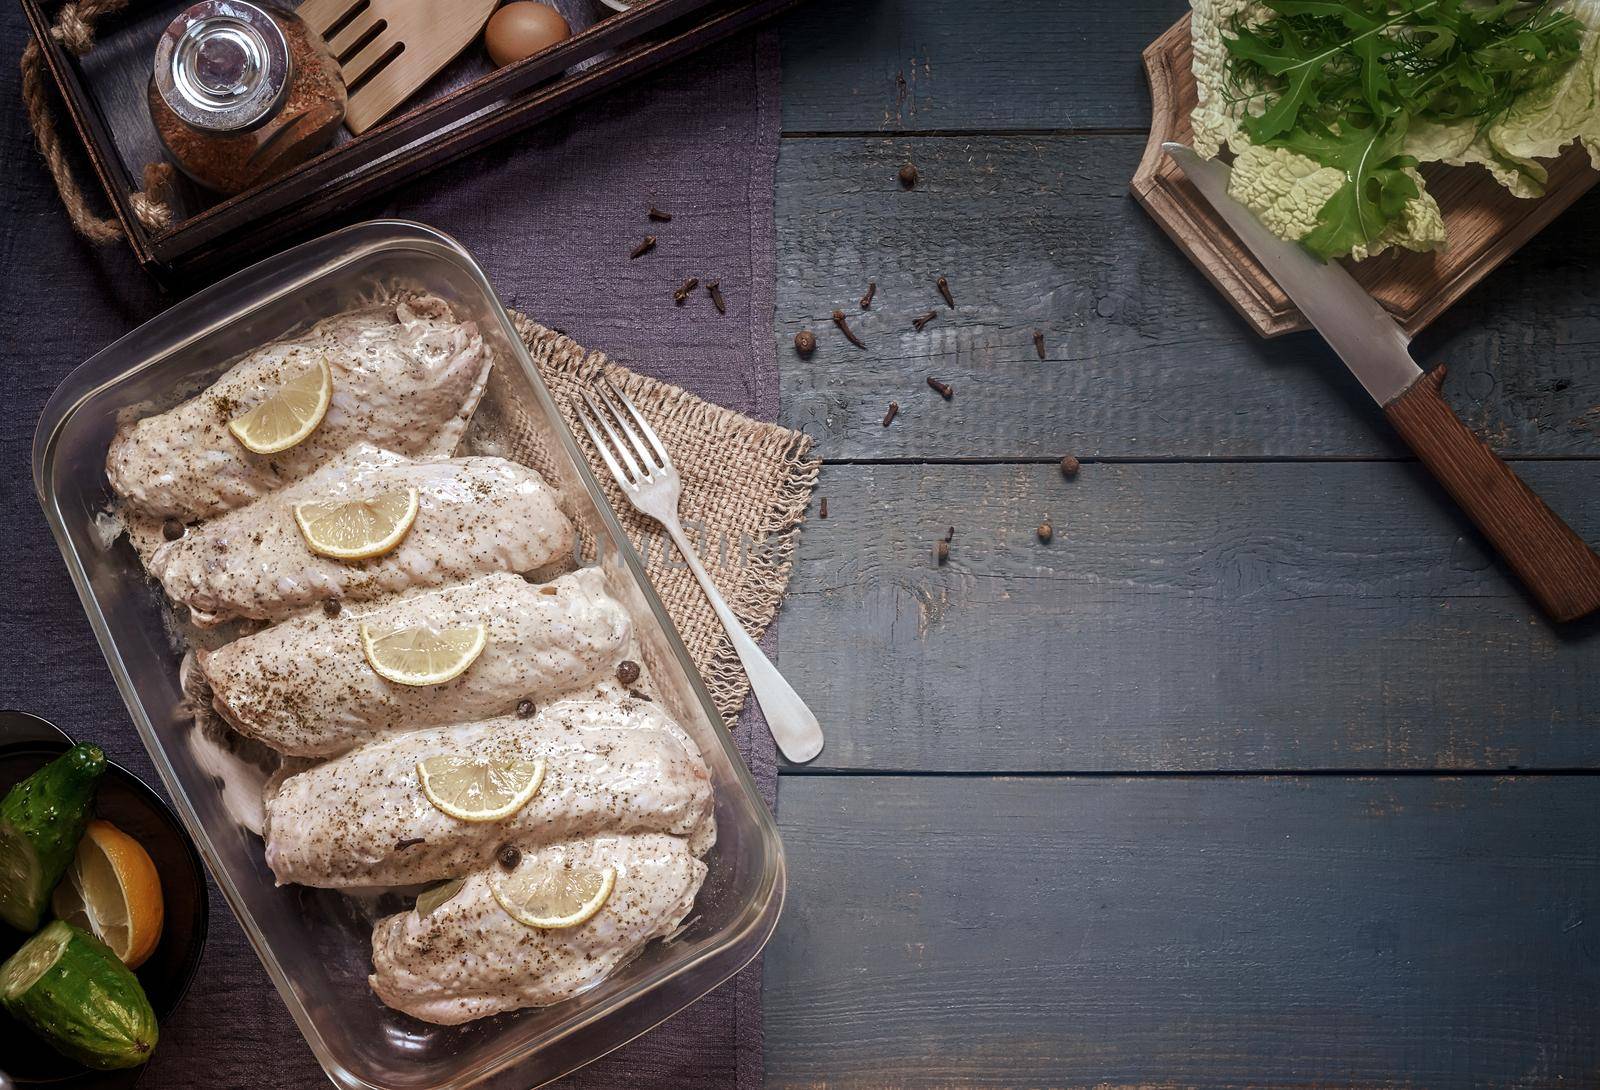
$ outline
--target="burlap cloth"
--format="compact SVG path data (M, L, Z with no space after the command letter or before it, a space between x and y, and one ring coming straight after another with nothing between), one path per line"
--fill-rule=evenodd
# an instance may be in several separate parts
M625 368L514 311L510 312L525 346L574 434L584 436L576 414L580 389L593 388L602 375L628 396L656 430L683 482L679 519L732 611L758 641L779 609L790 575L798 531L818 475L821 461L810 455L811 439L803 433L757 420L705 401L675 386ZM644 564L648 575L705 680L720 714L731 728L751 688L734 649L699 584L659 524L635 511L585 438L578 444ZM511 455L537 467L543 457L535 450L513 449Z

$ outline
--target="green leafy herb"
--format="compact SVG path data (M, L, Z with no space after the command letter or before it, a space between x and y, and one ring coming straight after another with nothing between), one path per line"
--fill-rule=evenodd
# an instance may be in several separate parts
M1344 172L1345 184L1322 208L1316 228L1302 242L1323 258L1369 246L1405 213L1406 203L1419 193L1410 169L1416 162L1402 153L1405 135L1412 123L1473 123L1480 134L1505 114L1520 96L1553 83L1579 55L1583 26L1571 15L1533 0L1264 0L1273 17L1252 23L1236 19L1226 41L1233 87L1256 88L1265 108L1242 122L1247 137L1258 146L1286 148Z

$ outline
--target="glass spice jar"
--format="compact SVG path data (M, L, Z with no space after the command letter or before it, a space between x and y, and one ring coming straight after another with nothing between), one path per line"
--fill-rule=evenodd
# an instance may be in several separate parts
M347 96L339 65L322 41L293 12L270 3L250 3L239 0L209 0L191 6L170 23L158 42L147 96L152 120L170 159L186 174L205 188L224 194L238 193L299 164L327 147L344 118Z

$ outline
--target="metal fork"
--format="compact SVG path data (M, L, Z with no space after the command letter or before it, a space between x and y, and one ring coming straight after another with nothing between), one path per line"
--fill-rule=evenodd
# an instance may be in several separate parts
M825 744L819 721L742 626L724 600L683 531L678 514L681 480L657 434L627 396L602 378L597 398L581 390L589 414L578 412L579 419L601 457L631 504L639 511L661 524L685 559L710 602L739 657L780 751L792 762L803 763L815 758Z

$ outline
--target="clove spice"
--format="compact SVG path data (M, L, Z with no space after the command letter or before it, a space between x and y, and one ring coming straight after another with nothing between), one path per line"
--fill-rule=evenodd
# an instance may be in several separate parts
M672 214L659 209L652 204L649 209L647 215L650 220L658 222L670 222L672 219Z
M683 306L688 296L699 284L699 278L690 276L679 288L675 290L673 294L675 305L679 306Z
M709 281L706 287L709 294L719 314L726 314L726 305L724 297L720 287L720 281Z
M819 518L826 520L828 516L828 500L826 496L820 498Z
M816 350L816 337L810 330L801 330L795 335L794 344L796 352L803 357L809 357Z
M656 245L656 237L652 235L648 235L630 252L629 259L636 259L651 251Z
M860 348L866 348L865 344L849 326L843 311L837 309L832 312L832 319L835 324L850 342Z
M936 286L947 305L953 309L956 305L946 277L942 275L936 279Z
M948 559L950 550L950 545L948 541L944 540L940 540L936 543L935 550L936 561L939 565L943 565Z
M869 281L869 286L860 301L860 307L864 310L869 309L876 291L876 285L875 281Z
M913 319L913 325L916 331L922 331L928 323L935 319L937 315L935 311L930 310Z
M404 850L411 847L426 843L425 838L416 837L412 838L401 838L396 841L396 850Z
M937 392L941 397L947 401L951 400L953 396L953 389L949 384L945 383L934 377L930 376L926 380L928 386Z
M891 401L882 420L882 426L886 428L890 425L899 411L899 407L897 402Z
M1041 330L1035 329L1033 333L1033 342L1039 359L1042 360L1046 359L1046 350L1044 334Z

